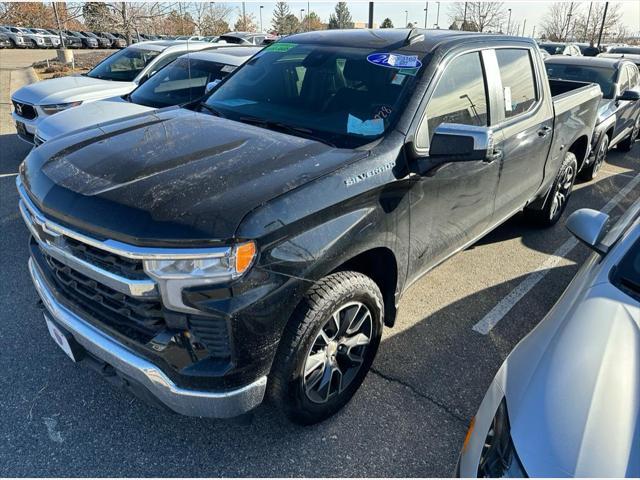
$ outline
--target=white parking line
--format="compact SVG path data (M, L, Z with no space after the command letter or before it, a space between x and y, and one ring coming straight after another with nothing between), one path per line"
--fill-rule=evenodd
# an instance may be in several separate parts
M0 178L10 177L11 176L15 176L19 174L17 173L12 173L8 174L0 174Z
M477 323L471 328L482 335L487 335L514 306L520 300L562 260L578 243L578 242L573 236L565 242L506 296L489 312ZM640 182L640 174L639 173L600 210L607 214L634 189Z

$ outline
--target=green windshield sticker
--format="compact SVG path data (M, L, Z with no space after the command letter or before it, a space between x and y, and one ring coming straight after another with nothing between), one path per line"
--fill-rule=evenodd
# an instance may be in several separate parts
M418 68L405 68L407 69L402 69L398 70L398 72L399 74L415 76L417 74L418 70Z
M277 42L272 44L265 49L266 51L279 52L286 52L297 46L297 44L293 43L281 42Z

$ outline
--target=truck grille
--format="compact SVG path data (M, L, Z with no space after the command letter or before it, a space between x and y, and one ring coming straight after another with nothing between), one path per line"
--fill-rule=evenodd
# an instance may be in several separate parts
M65 235L65 244L68 249L74 256L90 263L110 272L130 279L143 279L148 278L144 272L142 261L123 257L78 241Z
M29 104L21 102L13 101L14 110L17 115L27 119L33 119L37 117L37 112L33 106Z
M69 301L101 322L140 343L145 344L166 327L160 299L141 300L125 295L97 282L65 265L47 254L38 246L39 250L49 269L59 291Z

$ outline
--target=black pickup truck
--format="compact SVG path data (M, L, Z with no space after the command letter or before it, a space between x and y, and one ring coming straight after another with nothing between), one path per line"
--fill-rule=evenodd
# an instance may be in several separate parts
M142 397L181 414L226 418L251 410L268 397L294 421L313 424L342 408L362 383L379 346L383 326L393 327L397 305L403 292L423 274L523 209L530 220L545 227L556 222L565 208L577 172L587 155L601 93L598 85L548 81L540 52L533 40L497 35L444 31L387 29L313 32L290 36L266 48L225 79L203 102L183 108L172 107L71 133L32 150L22 165L17 183L22 214L32 234L29 269L42 302L49 332L67 354Z

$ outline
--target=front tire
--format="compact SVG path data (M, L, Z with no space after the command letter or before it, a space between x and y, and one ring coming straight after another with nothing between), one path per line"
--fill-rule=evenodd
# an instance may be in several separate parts
M565 210L575 182L577 169L577 160L575 156L572 152L567 152L552 186L548 194L542 209L525 208L524 213L526 218L536 225L543 227L549 227L554 225L560 218Z
M382 295L378 287L372 279L358 272L345 271L332 274L322 279L310 288L286 327L270 375L269 395L274 404L293 422L308 425L322 421L340 410L351 398L357 390L368 372L378 349L383 327L384 304Z

